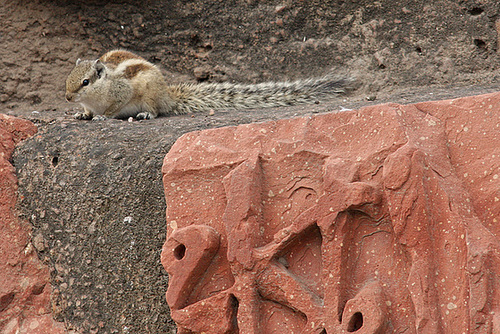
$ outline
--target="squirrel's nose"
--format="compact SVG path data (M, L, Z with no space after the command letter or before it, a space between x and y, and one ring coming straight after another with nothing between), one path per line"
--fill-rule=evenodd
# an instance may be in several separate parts
M73 99L73 95L70 93L66 93L65 97L68 102L71 102Z

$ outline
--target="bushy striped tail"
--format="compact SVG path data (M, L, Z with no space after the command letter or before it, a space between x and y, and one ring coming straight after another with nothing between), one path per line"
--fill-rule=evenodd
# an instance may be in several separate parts
M352 80L330 76L326 76L321 78L301 80L286 82L273 82L254 84L212 83L190 84L182 84L169 86L167 90L172 100L173 113L180 114L215 109L237 109L277 107L311 103L337 95L344 92Z

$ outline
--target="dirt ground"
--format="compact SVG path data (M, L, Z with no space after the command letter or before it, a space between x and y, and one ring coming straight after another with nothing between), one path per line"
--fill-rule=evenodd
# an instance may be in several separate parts
M21 145L14 158L22 197L19 210L33 224L39 256L49 265L54 288L53 309L56 318L81 333L166 333L174 331L165 301L167 276L159 262L159 253L165 237L165 209L160 171L163 157L178 137L189 131L331 111L389 102L405 103L449 98L497 91L500 78L499 61L500 8L496 0L378 1L365 0L299 1L282 0L196 1L98 1L0 0L0 112L31 119L39 126L39 135ZM175 116L131 123L118 120L90 122L72 120L71 114L82 108L64 101L64 81L77 58L92 59L115 47L131 50L160 66L171 81L250 82L304 78L332 72L357 78L360 87L350 94L319 105L248 111L216 111L214 115L203 114Z

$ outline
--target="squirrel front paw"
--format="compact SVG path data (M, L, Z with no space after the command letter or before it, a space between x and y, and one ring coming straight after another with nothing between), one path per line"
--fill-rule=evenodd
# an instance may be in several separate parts
M137 114L135 118L138 120L147 120L155 118L151 113L147 112L142 112L138 114Z
M94 117L92 115L84 112L78 112L74 114L73 117L78 120L90 120Z

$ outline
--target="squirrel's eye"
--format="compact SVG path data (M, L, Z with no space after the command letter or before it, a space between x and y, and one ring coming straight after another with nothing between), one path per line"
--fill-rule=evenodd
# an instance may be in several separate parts
M88 79L84 79L82 83L82 86L87 86L89 84L89 80Z

